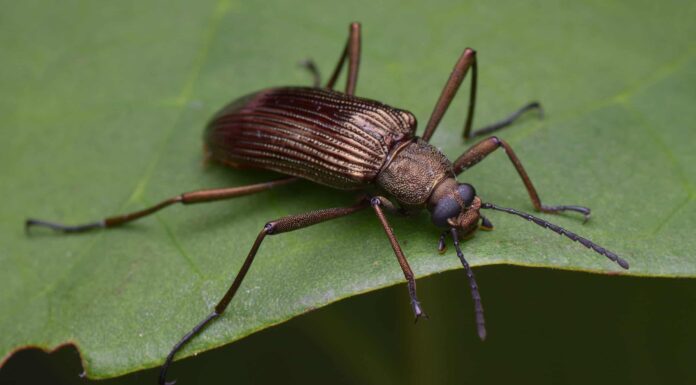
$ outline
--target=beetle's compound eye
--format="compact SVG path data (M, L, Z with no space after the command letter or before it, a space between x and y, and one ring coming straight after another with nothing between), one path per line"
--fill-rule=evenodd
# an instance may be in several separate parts
M454 198L445 196L438 201L436 205L431 211L431 219L433 223L437 226L441 228L445 228L449 226L447 220L454 217L458 216L461 210L461 206Z
M473 186L467 183L463 183L458 186L458 193L465 203L466 206L470 206L472 203L476 194L476 192Z

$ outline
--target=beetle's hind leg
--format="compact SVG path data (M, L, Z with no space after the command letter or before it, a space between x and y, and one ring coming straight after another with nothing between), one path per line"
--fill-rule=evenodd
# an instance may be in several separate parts
M313 87L317 88L321 87L321 75L317 65L312 59L306 59L298 64L309 72L313 79Z
M332 91L346 61L348 62L348 73L346 83L345 93L349 95L354 95L356 86L361 54L361 27L359 23L355 22L350 24L349 29L349 37L333 72L325 87ZM309 71L313 78L313 87L321 88L321 76L317 65L312 59L308 59L299 63L304 68Z
M27 219L24 226L27 230L32 227L46 227L58 231L66 233L72 233L83 232L94 229L115 227L152 214L166 207L176 203L188 204L208 202L233 198L245 195L249 195L293 182L299 179L295 177L290 177L269 182L229 188L199 190L185 193L172 197L142 210L125 214L109 217L99 221L80 225L67 225L35 219Z

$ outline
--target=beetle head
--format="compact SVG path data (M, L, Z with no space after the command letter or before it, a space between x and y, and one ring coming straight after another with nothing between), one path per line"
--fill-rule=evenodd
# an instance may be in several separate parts
M473 186L467 183L458 183L455 179L451 178L444 181L436 188L430 198L429 207L432 222L437 226L441 228L457 228L460 234L464 235L474 230L478 224L480 216L479 211L481 205L481 201L476 195L476 191Z

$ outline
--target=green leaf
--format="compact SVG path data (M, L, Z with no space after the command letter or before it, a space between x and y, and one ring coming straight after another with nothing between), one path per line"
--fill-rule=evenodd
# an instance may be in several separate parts
M643 276L696 277L694 184L696 96L694 5L645 2L640 4L556 2L488 4L453 1L434 3L310 3L158 2L126 4L122 2L5 2L0 19L0 40L4 52L0 74L0 194L2 198L0 232L0 356L7 357L23 345L50 349L69 342L79 347L88 377L105 378L160 364L174 343L208 313L227 288L263 223L281 216L351 203L356 196L305 182L226 202L171 208L142 221L111 231L65 236L42 231L25 234L22 225L27 216L79 223L142 207L187 190L248 184L278 178L273 173L202 166L201 130L210 115L229 100L261 88L290 84L309 84L310 78L295 63L311 56L328 75L343 46L350 20L363 22L363 57L357 93L415 112L423 125L453 64L465 45L479 50L478 126L499 119L533 98L544 102L546 119L529 116L500 134L513 146L546 203L589 205L594 218L585 225L574 215L541 216L593 240L626 258L632 265L628 273L577 244L509 215L490 213L497 230L479 234L464 244L467 257L473 266L502 263ZM374 215L368 212L268 239L228 312L184 349L179 358L216 347L339 299L404 281L390 247ZM437 255L437 232L425 214L390 220L418 277L460 267L452 251ZM496 154L459 178L474 184L484 200L523 210L532 209L524 188L504 154ZM461 95L432 140L452 159L466 148L459 138L466 104ZM409 306L405 288L402 306Z

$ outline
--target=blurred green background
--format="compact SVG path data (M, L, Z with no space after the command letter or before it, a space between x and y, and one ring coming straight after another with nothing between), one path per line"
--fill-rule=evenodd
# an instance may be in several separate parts
M262 87L283 84L309 84L309 77L293 64L313 56L327 74L344 41L349 20L360 20L364 26L363 61L357 93L413 110L423 124L454 60L466 45L478 48L482 62L477 122L493 121L529 99L540 97L547 107L548 120L529 119L501 135L512 142L551 203L586 203L596 209L594 219L582 228L572 216L553 219L595 239L607 240L638 260L634 273L693 276L694 143L694 42L696 6L693 2L584 1L484 2L443 0L435 2L154 2L4 2L0 18L0 41L7 59L0 61L1 193L6 199L0 224L3 346L12 338L49 345L74 336L99 360L101 375L159 363L175 332L188 329L206 304L218 297L233 261L220 256L245 252L248 242L229 238L231 229L241 238L254 237L260 221L283 214L344 203L347 197L305 185L228 205L172 210L160 217L104 236L26 238L18 226L27 214L78 220L127 207L134 208L185 188L258 181L262 176L213 168L202 173L198 148L201 124L222 101ZM693 280L622 277L505 266L477 267L490 336L483 344L476 337L465 275L459 270L419 279L419 294L431 319L414 326L402 285L343 300L218 349L175 363L171 373L184 384L230 381L239 384L294 383L382 384L401 383L695 384L696 284ZM307 239L323 239L328 233L339 240L320 245L304 244L302 236L276 242L278 249L293 249L294 265L312 251L313 278L292 285L303 288L343 278L332 267L378 261L354 292L401 279L378 227L362 232L372 221L365 216L308 232ZM475 264L514 262L604 271L610 264L581 248L514 219L496 218L497 229L467 243ZM2 384L85 383L77 351L68 346L50 355L34 350L19 351L0 370ZM457 261L434 256L435 240L426 217L394 221L417 273L456 267ZM466 176L485 182L488 196L528 208L527 197L502 155ZM463 116L462 98L434 138L450 155L461 149L458 136ZM154 383L156 370L148 369L98 383ZM231 318L196 343L213 345L233 336ZM164 325L149 321L147 343L126 336L141 319L169 321ZM190 274L175 248L186 250L202 270L197 277ZM151 279L161 268L191 281ZM345 262L334 250L353 250L365 259ZM281 274L266 264L251 279ZM133 356L109 356L124 344ZM589 156L577 155L598 143L603 147ZM57 297L44 298L44 287L56 288ZM652 200L668 202L670 212L663 212ZM167 149L153 160L153 149ZM175 233L182 244L170 245Z

